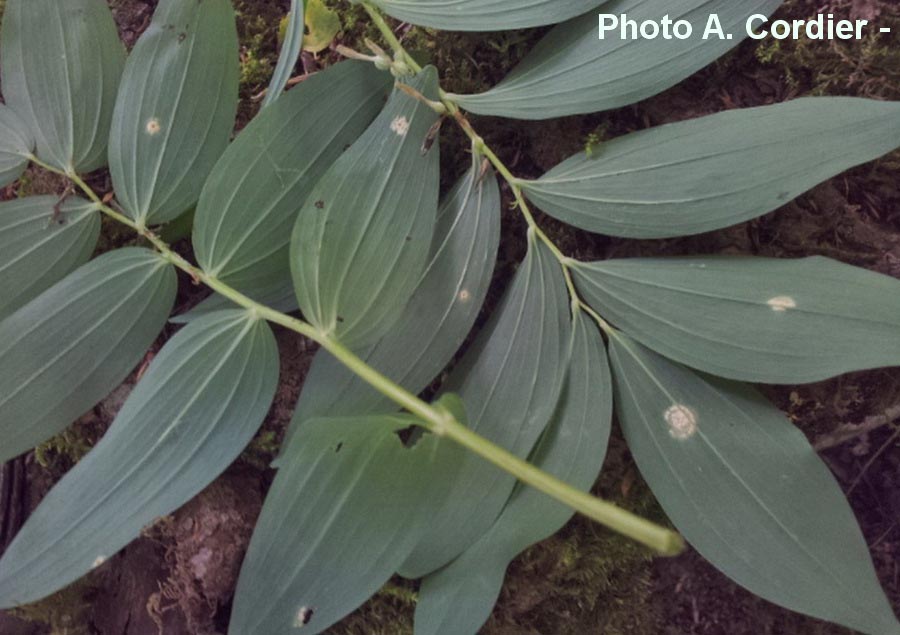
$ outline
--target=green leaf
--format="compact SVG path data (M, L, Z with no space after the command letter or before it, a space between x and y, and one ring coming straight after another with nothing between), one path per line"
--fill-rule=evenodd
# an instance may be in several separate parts
M5 187L20 177L28 165L29 158L35 146L35 141L32 133L27 124L12 109L0 103L0 187Z
M417 284L428 259L438 203L439 151L437 142L429 149L425 146L438 116L434 110L419 100L397 89L380 115L353 146L337 160L315 186L302 207L293 232L291 246L291 267L299 305L307 319L322 331L338 337L347 347L358 348L374 343L399 316ZM437 71L429 67L407 82L412 89L435 101L438 96Z
M459 463L461 449L450 442L427 434L409 448L397 436L415 421L405 414L367 417L306 420L276 464L278 472L260 516L238 582L229 634L290 633L302 627L302 633L318 634L358 607L389 579L421 535L427 518L443 496Z
M876 158L900 145L900 103L848 98L806 98L770 106L730 111L630 134L600 145L591 153L574 155L537 180L521 182L528 198L550 215L582 229L621 237L660 238L705 232L748 220L773 210L817 184L853 166Z
M263 109L269 106L282 96L295 66L303 45L305 27L304 22L304 0L291 0L291 5L286 34L276 66L261 107Z
M457 0L450 2L443 0L372 0L372 3L397 19L414 24L445 30L470 31L495 31L527 28L558 23L581 14L601 4L605 0Z
M638 467L673 523L698 552L727 575L757 595L788 608L875 635L897 634L900 628L877 580L867 548L852 512L834 478L803 436L781 413L748 386L700 376L649 351L621 334L610 339L618 418Z
M378 343L360 354L366 363L415 394L421 392L449 362L463 343L478 316L489 287L499 246L501 201L496 179L492 174L480 174L481 165L474 165L446 196L439 209L431 260L403 313ZM317 353L304 383L294 420L300 421L319 416L341 416L391 410L391 402L350 371L323 349Z
M60 205L58 215L54 210L60 199L55 196L35 196L0 203L0 320L31 300L89 259L97 243L100 229L99 213L96 206L82 199L70 198Z
M446 389L460 395L466 405L472 430L521 457L528 457L549 422L559 397L565 373L570 336L569 298L559 263L547 247L529 231L529 251L498 309L450 377ZM402 575L412 578L420 577L446 564L474 543L489 529L507 501L516 484L515 478L472 453L465 453L459 475L439 511L431 516L427 533L400 571Z
M198 319L174 336L158 354L99 443L45 497L0 560L0 607L7 608L41 599L87 573L141 534L142 529L187 502L220 474L236 458L261 425L278 385L278 352L274 337L266 323L252 318L246 311L232 310Z
M36 141L38 157L45 162L67 172L89 172L105 165L111 117L125 58L125 50L118 38L116 27L106 1L100 0L8 0L5 5L0 43L0 71L5 101L21 118L31 130Z
M524 549L556 533L574 515L571 509L536 490L519 483L503 511L485 535L449 565L425 578L420 588L415 616L415 635L461 635L477 632L488 618L499 595L508 565ZM567 380L552 420L530 459L533 464L574 486L587 491L594 485L605 456L611 427L612 407L612 386L605 346L596 327L579 311L575 315Z
M328 48L341 28L341 20L339 14L324 4L323 0L308 0L308 4L305 19L306 26L308 33L303 44L303 49L313 53L318 53Z
M201 193L195 218L193 242L198 261L203 269L226 283L258 300L274 296L290 296L294 310L297 306L290 273L288 246L299 208L315 184L349 144L353 143L377 115L392 84L390 76L360 62L343 62L309 78L263 111L241 132L216 165Z
M121 383L142 358L163 326L174 302L177 282L173 268L155 253L143 248L124 248L105 254L80 268L0 322L0 463L16 456L58 433L89 409Z
M650 348L674 360L719 376L756 382L779 383L812 382L855 370L900 364L900 280L820 257L792 260L745 257L700 257L611 260L592 263L574 263L575 282L588 302L622 330Z
M138 41L128 59L115 106L109 152L110 170L119 203L132 218L146 224L162 223L174 219L195 204L208 175L226 147L234 124L238 97L238 43L233 9L229 0L161 0L147 29Z
M450 95L465 109L478 114L497 115L521 119L546 119L568 115L603 111L628 105L656 94L676 84L720 57L735 46L746 36L745 21L753 14L770 15L783 0L753 0L749 3L730 0L614 0L603 5L603 12L615 15L625 14L639 23L645 20L659 21L666 14L673 20L687 19L693 26L694 34L686 40L657 38L622 39L617 31L598 41L598 13L593 11L553 28L500 85L484 93L475 95ZM733 39L701 38L711 14L719 15L725 33L735 34Z

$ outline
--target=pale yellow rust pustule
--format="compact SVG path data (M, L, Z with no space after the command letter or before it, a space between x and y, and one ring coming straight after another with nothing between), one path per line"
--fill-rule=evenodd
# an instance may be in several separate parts
M450 412L439 405L429 404L368 365L329 333L321 331L311 324L261 304L187 261L140 220L133 220L107 204L76 174L59 170L33 156L31 161L47 170L68 177L105 215L129 227L151 244L163 259L190 276L195 284L202 284L248 311L251 317L279 325L311 339L327 350L351 371L399 406L419 418L419 425L435 435L450 439L511 474L520 480L570 507L574 510L665 555L678 555L685 547L680 535L608 502L577 489L536 467L464 426ZM571 262L544 233L533 219L517 180L472 127L453 102L440 90L441 103L421 98L440 114L453 116L472 140L474 152L489 160L511 186L519 208L529 223L529 233L543 241L560 261L573 302L573 311L581 307L609 333L613 332L608 324L580 300L573 284L570 269ZM403 48L377 10L364 3L366 9L394 50L394 60L401 60L415 73L422 69Z

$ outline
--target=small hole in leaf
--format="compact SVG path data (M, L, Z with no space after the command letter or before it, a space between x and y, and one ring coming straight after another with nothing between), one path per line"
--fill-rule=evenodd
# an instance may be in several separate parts
M300 628L308 624L313 617L314 611L312 608L306 607L304 606L299 609L295 617L294 624L294 628Z
M398 437L406 449L410 449L416 446L423 436L424 432L419 426L413 425L396 431L395 433Z

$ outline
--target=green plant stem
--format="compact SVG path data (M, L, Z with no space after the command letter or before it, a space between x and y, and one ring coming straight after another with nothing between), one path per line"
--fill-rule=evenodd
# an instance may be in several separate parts
M474 129L469 121L461 112L456 104L443 95L441 102L472 142L474 150L486 158L507 183L514 197L517 206L532 232L548 247L559 263L571 298L577 307L585 311L608 335L614 332L613 327L583 301L575 286L571 270L574 260L564 254L560 248L550 239L536 221L525 198L521 185L521 180L516 177Z
M615 329L586 303L582 299L575 286L571 270L574 260L564 254L536 222L525 197L521 186L522 180L514 176L508 168L477 132L459 108L446 92L440 89L440 103L433 102L407 86L398 83L397 87L428 105L442 115L447 114L451 116L472 142L474 152L485 157L507 183L513 195L517 206L532 232L543 242L554 255L560 264L569 293L575 305L589 315L608 336L615 334ZM410 56L385 20L379 9L363 1L362 5L398 58L405 59L410 67L416 72L421 72L421 67Z
M275 310L259 303L187 261L149 228L110 207L77 174L64 172L32 156L31 161L47 170L68 177L107 216L129 227L152 244L164 259L190 276L195 283L202 284L263 319L298 333L318 343L354 373L399 406L418 417L423 427L436 435L450 439L518 478L523 482L551 496L582 514L651 548L664 555L676 555L685 547L679 534L577 489L530 464L462 425L450 413L419 398L377 371L337 340L305 321Z
M379 9L366 2L361 2L364 9L394 52L397 58L404 60L411 69L417 73L423 69L409 53L408 53L385 20Z
M677 555L684 550L684 542L679 534L654 524L611 503L574 488L544 471L495 445L485 446L483 438L451 418L447 425L446 436L512 474L522 481L587 516L595 519L602 517L602 523L611 529L653 548L663 555Z

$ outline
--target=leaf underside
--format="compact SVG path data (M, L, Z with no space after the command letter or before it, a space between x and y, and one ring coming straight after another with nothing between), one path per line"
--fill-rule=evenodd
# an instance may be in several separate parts
M484 535L448 566L426 577L420 586L415 616L415 635L459 635L477 632L488 618L500 593L507 567L515 556L529 546L552 535L562 527L573 514L571 509L538 491L519 483L499 517ZM547 429L530 457L530 462L579 489L589 490L595 482L605 455L611 426L612 406L612 386L605 346L596 327L579 311L575 316L567 378L556 410Z
M897 634L900 628L879 585L866 544L840 487L801 433L779 411L748 386L700 376L657 355L622 334L611 339L611 355L618 417L630 450L650 487L677 529L712 564L753 593L787 608L854 628L872 635Z
M276 464L278 472L260 516L239 578L229 635L290 633L302 627L302 632L319 633L358 607L390 578L422 534L425 519L443 497L458 465L461 450L450 442L427 435L410 448L402 443L397 433L411 425L412 418L401 414L354 418L328 418L305 421Z
M574 269L576 283L586 300L619 328L652 349L679 362L719 376L748 381L772 383L814 382L846 372L900 364L900 280L817 256L798 260L720 256L708 257L628 259L578 264Z
M305 26L304 21L304 0L291 0L291 4L286 33L274 72L260 108L264 109L271 105L283 95L303 46Z
M365 64L345 61L284 92L304 40L304 1L292 0L287 37L259 116L227 148L238 104L239 50L232 3L227 0L162 0L128 61L104 0L7 0L0 44L0 188L22 176L32 152L70 175L109 165L113 184L125 213L142 225L172 222L197 204L193 245L202 270L256 300L287 312L300 307L310 324L357 352L364 361L414 394L426 389L463 343L487 295L500 238L500 194L496 179L475 163L439 206L438 114ZM900 362L900 281L823 258L657 258L571 263L573 278L584 298L622 332L610 332L610 355L597 328L572 307L557 258L530 230L527 255L496 313L445 382L443 402L463 425L584 491L592 486L607 449L613 402L635 462L675 525L702 555L741 585L778 605L875 635L900 635L900 625L879 585L864 538L839 487L801 433L753 389L730 380L795 384ZM557 531L573 511L448 441L420 431L410 415L386 414L395 406L322 350L312 365L238 582L229 634L322 632L358 607L395 573L423 579L416 609L416 635L476 633L491 613L510 561L523 549ZM99 444L48 493L0 560L0 609L41 599L97 567L155 521L195 496L233 461L261 425L278 386L278 349L269 325L216 295L182 318L188 323L156 356ZM536 181L515 181L530 200L553 217L582 229L630 238L665 238L715 230L768 213L821 181L900 147L899 104L847 98L815 98L718 114L625 135L565 161ZM157 336L174 304L177 282L173 267L147 248L116 249L87 264L101 231L98 206L78 198L33 197L0 204L0 463L63 430L127 377ZM773 13L782 0L370 0L400 21L446 29L485 31L557 24L506 79L484 94L449 96L470 112L536 120L622 107L659 93L721 56L741 40L700 39L710 13L719 13L725 32L742 33L747 15ZM667 15L692 22L695 36L687 40L596 38L597 7L639 21ZM437 71L431 67L402 82L431 101L440 98Z
M606 40L598 41L598 13L593 11L555 27L498 86L482 94L452 96L465 109L478 114L495 115L521 119L543 119L602 111L625 106L657 94L681 81L715 60L739 43L746 35L744 21L752 14L770 15L783 0L749 0L745 2L730 0L614 0L603 5L603 12L616 15L624 14L639 23L647 19L657 21L666 14L673 20L687 19L694 27L694 35L686 40L655 38L621 39L618 33L608 34ZM712 13L718 14L725 32L738 34L733 40L722 40L715 36L705 40L701 36Z
M95 205L79 198L69 198L59 206L59 214L53 208L60 202L57 196L36 196L0 202L0 321L86 262L94 251L100 233L100 217Z
M143 528L187 502L223 471L238 455L262 423L278 384L278 356L276 342L267 324L251 318L245 310L231 310L197 319L174 336L154 359L99 443L46 495L0 560L0 607L6 608L34 601L56 591L102 563L140 534Z
M182 0L161 0L154 13L152 21L129 55L116 102L111 131L109 155L110 171L118 201L130 217L151 224L171 221L195 204L208 175L228 144L237 109L239 69L237 34L233 9L230 0L204 0L200 2L186 2Z
M449 3L444 0L372 0L374 4L395 18L413 24L446 30L471 31L493 31L519 29L558 23L581 14L601 4L605 0L458 0Z
M558 262L545 245L529 233L529 250L500 306L447 381L446 390L458 394L466 405L471 429L519 456L528 456L548 423L556 405L565 373L570 336L569 300ZM460 472L441 508L430 518L428 532L399 572L406 577L416 578L431 572L451 561L487 531L503 507L516 483L515 478L470 452L465 454Z
M292 299L290 309L296 309L288 256L289 239L300 205L307 199L314 185L349 144L354 142L377 115L391 86L390 77L361 62L340 63L310 77L260 113L238 136L215 166L201 193L194 222L193 244L198 261L202 268L224 282L259 301L288 297Z
M427 261L436 219L439 181L439 149L437 141L429 149L426 144L438 115L428 105L396 88L386 107L355 144L336 161L315 186L300 210L292 236L290 261L298 302L306 319L322 331L337 337L348 347L359 349L376 342L399 316L417 284ZM410 88L430 99L437 99L437 72L432 66L407 81Z
M370 365L414 394L421 392L450 361L464 341L478 316L490 285L500 239L500 195L496 179L491 173L480 175L481 165L474 165L446 196L439 209L430 262L403 313L376 344L359 354ZM294 417L295 423L318 416L339 416L390 411L393 407L389 400L350 371L325 350L319 350L307 375Z
M18 179L27 167L30 153L34 150L35 143L33 134L25 121L13 110L6 105L0 104L0 187L5 187Z
M105 165L111 117L125 58L125 50L118 37L116 26L107 3L102 0L9 0L5 4L0 45L0 79L6 104L13 109L28 127L36 140L37 157L63 171L89 172Z
M544 211L562 221L588 231L631 238L660 238L700 233L736 224L775 210L811 187L849 168L874 159L900 146L900 104L864 98L804 98L769 106L733 110L688 121L656 127L602 143L589 154L583 152L568 159L537 180L521 182L527 197Z
M120 384L142 358L165 323L174 301L177 283L173 268L153 252L142 248L124 248L105 254L80 268L36 297L0 322L0 460L5 462L60 432Z

